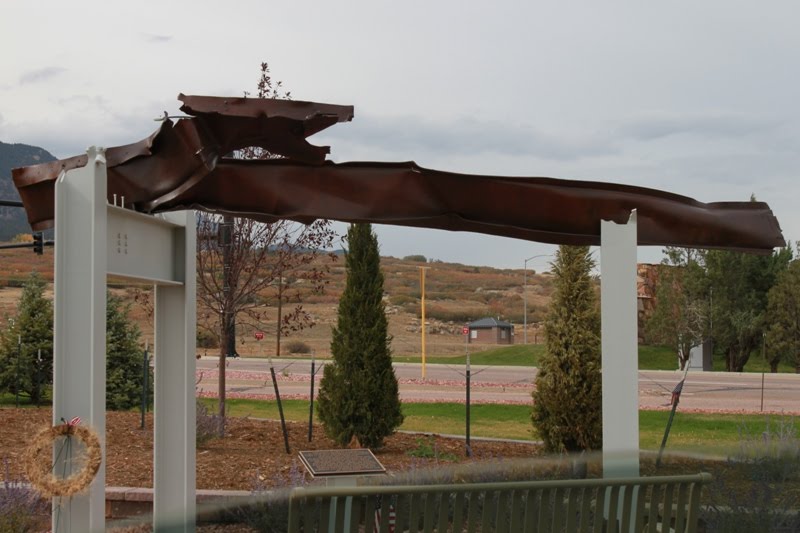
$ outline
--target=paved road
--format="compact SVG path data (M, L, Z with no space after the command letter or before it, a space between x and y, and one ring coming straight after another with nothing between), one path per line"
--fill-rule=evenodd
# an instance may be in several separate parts
M681 408L685 410L704 410L726 412L761 412L762 375L746 373L690 372L681 396ZM400 382L400 397L406 401L465 401L464 365L427 365L425 381L421 377L421 364L397 363L394 368ZM536 369L531 367L485 366L473 366L471 370L471 396L474 403L502 403L529 404ZM236 359L228 361L227 374L227 389L232 396L273 396L267 360L257 359ZM770 412L800 413L800 374L765 374L764 378L763 409ZM674 371L639 371L639 392L640 406L647 409L668 408L672 389L682 377L682 373ZM310 360L275 359L274 364L278 378L281 396L287 398L307 398L310 391ZM203 374L197 388L212 393L217 390L216 358L204 357L198 363L198 375ZM321 373L317 372L317 385Z
M689 372L681 399L681 406L688 409L729 411L736 412L760 412L762 408L762 374L750 373L700 372ZM763 374L763 410L771 412L800 413L800 374ZM681 374L677 372L661 371L639 371L640 406L650 408L669 403L671 389L680 380Z

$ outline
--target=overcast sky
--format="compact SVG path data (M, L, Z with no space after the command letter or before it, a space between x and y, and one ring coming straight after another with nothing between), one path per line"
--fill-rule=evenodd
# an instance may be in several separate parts
M108 146L132 142L151 134L162 111L178 114L177 94L236 95L255 90L261 61L268 61L275 79L282 80L295 99L355 105L355 119L310 139L312 143L332 145L332 160L417 161L421 166L462 172L607 181L664 189L706 202L747 200L752 194L771 205L788 240L800 239L798 167L800 162L800 4L796 0L760 2L731 0L654 2L630 1L377 1L343 2L197 1L75 2L30 0L0 4L0 142L40 145L60 158L80 153L93 143ZM399 257L412 254L467 264L520 268L527 257L552 253L553 246L472 234L377 226L383 254ZM659 261L660 249L640 248L640 261ZM541 270L550 258L529 260L528 267Z

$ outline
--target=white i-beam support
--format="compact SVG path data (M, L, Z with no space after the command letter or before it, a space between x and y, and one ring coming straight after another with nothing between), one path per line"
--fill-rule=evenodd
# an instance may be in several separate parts
M195 453L196 431L195 375L196 364L195 351L196 345L195 256L196 244L194 212L181 212L164 215L165 219L176 224L182 231L172 231L175 238L173 246L176 275L180 273L183 283L179 285L160 284L156 286L155 327L155 338L154 481L154 519L156 531L169 527L169 531L194 531L196 492L196 457Z
M53 500L52 529L53 533L70 533L104 531L105 474L106 292L106 163L103 149L89 148L87 166L60 174L56 186L55 221L54 328L53 425L78 417L98 434L102 449L103 462L87 493ZM63 450L54 464L55 471L60 475L69 474L70 465ZM54 452L54 460L58 457L58 444Z
M107 203L107 176L104 149L89 148L87 166L62 173L56 184L55 310L53 410L53 424L79 416L83 422L97 432L103 446L103 462L87 493L53 503L52 532L57 533L78 533L104 531L105 501L106 275L153 283L156 287L155 349L154 524L157 530L194 531L195 509L195 245L195 219L192 211L150 216Z
M601 221L601 298L603 449L603 467L604 477L639 477L639 467L638 334L636 274L637 256L637 227L636 210L632 210L628 223L622 225L609 221Z

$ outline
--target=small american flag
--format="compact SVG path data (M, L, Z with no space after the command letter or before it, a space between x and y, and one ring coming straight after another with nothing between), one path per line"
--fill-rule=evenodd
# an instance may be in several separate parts
M380 533L381 529L381 518L382 496L378 495L376 499L375 510L375 516L373 533ZM394 506L390 504L389 506L388 521L388 527L386 531L389 533L395 533L396 515Z
M69 426L76 426L80 424L81 422L81 418L79 417L73 417L68 423Z

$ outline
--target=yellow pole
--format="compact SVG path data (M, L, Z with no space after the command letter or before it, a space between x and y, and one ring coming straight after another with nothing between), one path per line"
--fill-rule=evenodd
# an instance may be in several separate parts
M425 337L426 333L425 299L425 270L429 267L420 267L421 299L421 371L422 379L425 379L426 375L426 341Z

